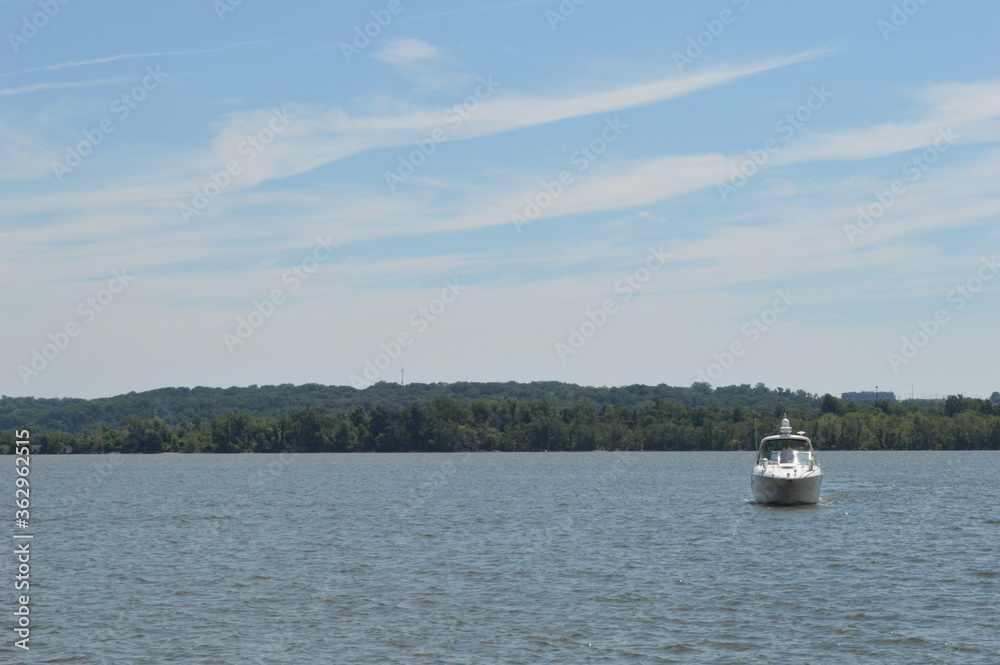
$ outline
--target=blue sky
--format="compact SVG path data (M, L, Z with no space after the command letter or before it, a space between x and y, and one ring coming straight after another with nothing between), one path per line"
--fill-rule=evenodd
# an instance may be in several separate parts
M365 386L376 380L439 381L559 380L590 385L763 383L818 393L878 389L905 395L987 395L1000 388L997 256L1000 237L1000 58L994 35L1000 12L996 2L768 2L745 0L687 3L581 0L301 2L182 0L156 3L0 0L0 270L3 276L0 394L95 397L167 386L315 383Z

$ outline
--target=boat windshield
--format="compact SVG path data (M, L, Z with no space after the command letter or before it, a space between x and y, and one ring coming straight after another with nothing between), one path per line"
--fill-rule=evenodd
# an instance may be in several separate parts
M765 459L776 463L780 461L781 450L771 450L769 451L765 449L761 454L761 459ZM796 462L800 464L808 464L811 458L811 453L808 451L796 451Z

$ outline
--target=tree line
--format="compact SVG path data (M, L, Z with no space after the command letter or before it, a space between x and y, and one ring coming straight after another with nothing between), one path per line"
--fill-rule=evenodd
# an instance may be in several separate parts
M461 402L547 399L556 407L580 405L602 406L619 405L639 409L657 398L690 406L743 407L780 401L788 406L816 401L818 397L801 390L771 389L763 384L713 388L706 383L697 383L690 387L636 385L619 387L587 387L558 382L507 383L477 383L467 382L399 385L394 383L380 382L362 390L347 386L328 386L316 384L211 388L167 388L96 399L64 398L0 397L0 429L21 428L77 434L107 425L118 426L128 417L160 418L169 424L215 419L232 411L245 411L253 415L280 418L293 411L319 407L335 411L347 410L358 405L369 411L377 406L398 410L415 403L427 403L439 397L449 397Z
M106 423L74 433L56 429L33 430L31 440L36 453L200 453L529 451L660 450L753 450L760 437L776 433L781 418L787 414L795 430L805 431L819 450L1000 450L1000 405L992 401L956 396L930 403L877 401L873 403L844 402L830 395L803 400L782 400L772 392L769 403L750 406L697 406L655 397L641 405L580 403L561 405L550 397L464 400L444 395L394 408L379 404L370 408L360 404L338 409L316 406L293 409L282 415L266 415L235 408L210 419L128 415L116 424ZM14 452L13 429L0 431L0 453Z

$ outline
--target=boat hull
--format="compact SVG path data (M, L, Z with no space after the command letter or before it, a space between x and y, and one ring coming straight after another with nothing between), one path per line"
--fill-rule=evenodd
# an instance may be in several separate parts
M751 477L751 485L754 501L760 503L789 505L800 504L817 504L819 500L822 477L819 473L805 476L793 477L783 477L783 474L775 474L754 472Z

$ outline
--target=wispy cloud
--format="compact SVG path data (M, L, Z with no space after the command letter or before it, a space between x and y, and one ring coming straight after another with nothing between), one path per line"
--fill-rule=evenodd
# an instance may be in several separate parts
M121 54L99 58L77 61L64 62L35 68L0 74L0 78L43 72L76 67L104 64L121 60L149 58L156 57L181 56L217 53L244 47L274 43L275 39L267 41L256 41L242 42L218 48L180 51L170 51L127 54Z
M438 57L439 51L436 47L422 40L412 39L402 39L392 42L376 53L377 58L387 63L402 67L410 67L417 63Z
M874 126L829 133L805 133L802 141L777 155L774 164L826 160L859 160L876 158L928 146L938 139L939 132L950 127L961 133L962 142L1000 142L1000 80L983 82L929 86L915 96L924 108L920 117L909 121L885 123Z
M0 88L0 97L26 94L48 90L113 85L133 82L138 79L134 77L114 77L116 78L96 79L82 81L39 83L20 87L6 88Z
M40 179L50 175L50 162L58 156L53 151L40 144L38 138L20 130L16 130L4 122L0 121L0 183L8 181L24 181ZM10 205L13 197L9 195L5 197L4 211L0 215L0 221L7 214L12 214ZM25 214L30 214L30 203L26 208Z
M450 140L477 138L565 120L618 111L672 99L817 57L823 52L808 51L791 56L737 68L721 68L683 75L661 78L642 84L607 89L601 92L569 93L559 96L531 96L501 91L482 103L472 116L449 131ZM254 166L254 174L245 181L252 184L303 173L367 150L408 144L434 130L446 126L447 109L416 108L397 115L352 115L341 108L320 109L300 107L296 111L296 120ZM229 159L232 149L261 116L261 110L232 116L219 131L213 143L215 152L207 157L211 165Z

